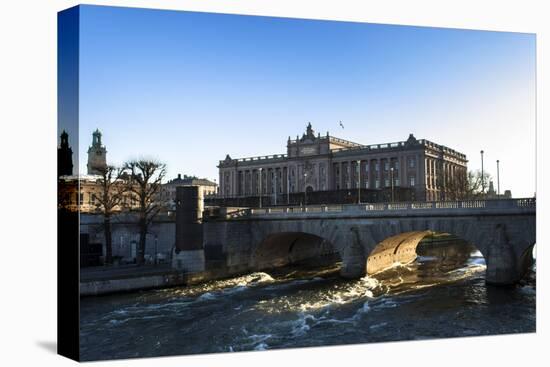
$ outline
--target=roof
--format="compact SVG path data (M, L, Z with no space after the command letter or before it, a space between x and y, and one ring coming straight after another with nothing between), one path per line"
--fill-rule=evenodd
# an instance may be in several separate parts
M216 183L204 178L191 178L193 177L184 178L178 177L167 182L166 185L183 186L217 186L217 184Z

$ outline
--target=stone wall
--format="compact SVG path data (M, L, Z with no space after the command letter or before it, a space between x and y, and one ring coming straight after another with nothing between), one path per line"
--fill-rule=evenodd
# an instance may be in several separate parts
M133 262L135 256L137 244L139 243L139 229L137 223L137 216L131 214L113 215L112 222L112 236L113 256L119 257L121 262ZM162 216L151 224L146 240L146 257L150 259L154 258L156 243L156 251L159 256L159 261L170 261L172 252L175 245L175 222L173 216ZM80 214L80 232L89 234L89 243L101 243L103 247L103 254L105 254L105 242L103 226L103 216L99 214Z

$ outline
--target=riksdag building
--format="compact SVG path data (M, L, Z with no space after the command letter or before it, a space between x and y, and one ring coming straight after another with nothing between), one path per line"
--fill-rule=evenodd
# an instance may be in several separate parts
M467 174L467 160L465 155L448 147L423 139L416 139L411 133L406 141L392 143L365 145L338 138L327 134L323 136L315 133L309 123L301 138L297 136L295 140L288 138L286 154L233 159L228 154L225 159L219 162L219 198L235 205L253 205L262 200L267 205L301 204L338 202L401 201L431 201L448 199L450 189L464 180Z

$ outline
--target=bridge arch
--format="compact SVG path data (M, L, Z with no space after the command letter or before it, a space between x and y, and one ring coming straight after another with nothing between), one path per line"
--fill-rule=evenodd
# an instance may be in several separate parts
M257 270L265 270L290 265L300 264L308 266L321 266L330 265L340 261L341 259L339 251L333 243L319 235L305 232L280 232L267 235L255 248L252 253L250 261L251 267Z
M531 225L527 220L524 224L520 221L512 226L497 222L479 219L474 221L454 218L439 218L435 220L403 220L380 224L376 226L358 226L355 231L362 234L362 243L366 254L364 268L366 274L372 274L390 266L396 262L409 263L417 257L416 248L423 238L433 233L448 233L478 249L483 256L487 265L486 276L486 282L496 284L512 284L520 280L527 272L533 261L532 251L535 239L527 236L519 230L523 225Z
M417 247L424 238L433 234L433 232L427 230L425 231L416 231L406 232L388 237L376 245L368 255L366 263L366 272L368 275L377 273L390 267L396 263L407 264L413 261L417 258Z

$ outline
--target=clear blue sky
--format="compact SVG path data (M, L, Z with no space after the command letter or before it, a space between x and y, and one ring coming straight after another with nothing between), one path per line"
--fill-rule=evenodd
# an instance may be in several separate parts
M485 150L485 168L496 177L496 158L501 160L501 190L511 189L514 196L532 196L535 190L535 35L526 34L263 17L91 6L82 6L80 18L80 172L85 173L87 152L93 129L101 129L110 164L118 164L133 157L154 157L167 163L169 178L182 173L218 179L216 164L228 154L238 157L285 153L287 136L301 135L310 120L315 130L365 144L381 143L405 140L410 132L467 154L470 169L480 169L480 149ZM341 119L346 129L338 127Z

